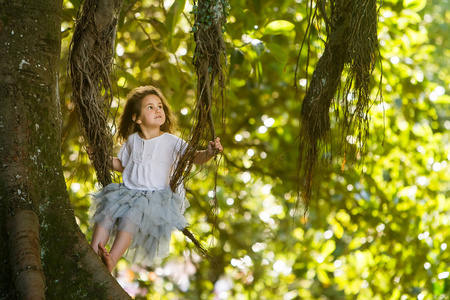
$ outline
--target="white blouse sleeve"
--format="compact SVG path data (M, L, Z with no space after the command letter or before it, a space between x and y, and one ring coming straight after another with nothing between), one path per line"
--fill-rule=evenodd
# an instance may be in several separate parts
M118 154L118 157L121 162L122 166L126 166L129 160L130 156L130 152L128 148L129 148L128 143L128 139L122 146Z

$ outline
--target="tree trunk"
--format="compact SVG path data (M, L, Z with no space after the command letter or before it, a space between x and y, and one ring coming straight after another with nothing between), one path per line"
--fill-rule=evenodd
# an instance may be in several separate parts
M61 1L53 0L0 1L0 199L0 245L6 245L0 248L0 299L43 299L44 295L46 299L128 299L129 297L108 272L98 257L92 250L77 226L66 189L60 157L61 125L62 121L58 96L58 78L60 47L60 29Z

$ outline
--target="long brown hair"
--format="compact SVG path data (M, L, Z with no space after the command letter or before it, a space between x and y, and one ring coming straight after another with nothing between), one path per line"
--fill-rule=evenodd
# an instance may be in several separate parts
M151 95L155 95L161 100L166 119L164 124L161 126L161 130L165 132L172 133L176 126L176 121L174 117L166 99L162 93L159 89L153 86L147 85L149 86L143 86L133 89L127 96L127 101L123 113L121 117L120 122L118 129L118 136L119 140L125 140L133 133L140 131L140 127L137 123L133 121L133 117L135 114L138 118L141 113L141 109L142 101L146 96Z

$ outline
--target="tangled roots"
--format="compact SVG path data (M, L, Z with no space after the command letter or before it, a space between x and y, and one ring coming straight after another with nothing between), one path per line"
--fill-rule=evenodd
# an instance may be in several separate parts
M344 160L348 149L348 145L345 140L348 135L356 133L360 147L364 147L368 132L368 113L373 101L370 97L370 83L378 49L377 32L377 17L376 0L335 0L330 2L330 17L323 14L327 28L328 36L323 54L320 58L314 71L307 91L303 101L300 115L301 125L298 162L299 192L305 206L305 213L307 212L310 201L313 197L314 180L320 153L327 148L330 142L330 108L333 100L341 106L341 113L337 104L336 118L339 125L342 139L340 143L344 146ZM344 88L341 87L341 77L344 70L347 70ZM318 0L317 7L323 7L323 2Z
M223 39L222 28L226 21L226 8L224 0L199 0L198 5L194 0L194 5L196 13L195 24L193 28L196 45L193 63L196 69L197 77L197 93L196 98L193 124L193 128L188 139L188 145L184 155L179 158L178 163L170 182L170 187L174 190L189 178L193 163L193 159L196 152L200 145L202 140L214 140L216 136L213 117L213 104L219 102L216 100L220 99L222 104L222 115L223 115L225 96L224 97L225 83L225 78L220 56L225 55L226 46ZM186 228L183 233L190 238L205 257L209 259L211 258L207 251L193 236ZM216 195L214 195L214 207L211 214L218 210L218 204Z
M112 90L109 75L112 68L117 19L122 4L121 0L98 1L86 0L80 8L79 14L69 52L68 73L72 86L72 100L75 104L79 119L81 131L92 153L92 159L97 175L98 181L104 186L112 182L112 163L110 158L112 153L112 138L111 129L108 124L108 120L112 98Z

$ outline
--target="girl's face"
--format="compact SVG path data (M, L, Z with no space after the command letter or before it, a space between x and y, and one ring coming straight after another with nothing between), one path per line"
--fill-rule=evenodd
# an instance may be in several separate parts
M154 128L159 128L165 123L166 119L163 103L159 97L153 94L150 94L143 98L141 104L141 109L140 116L134 121L138 124L143 128L151 129Z

